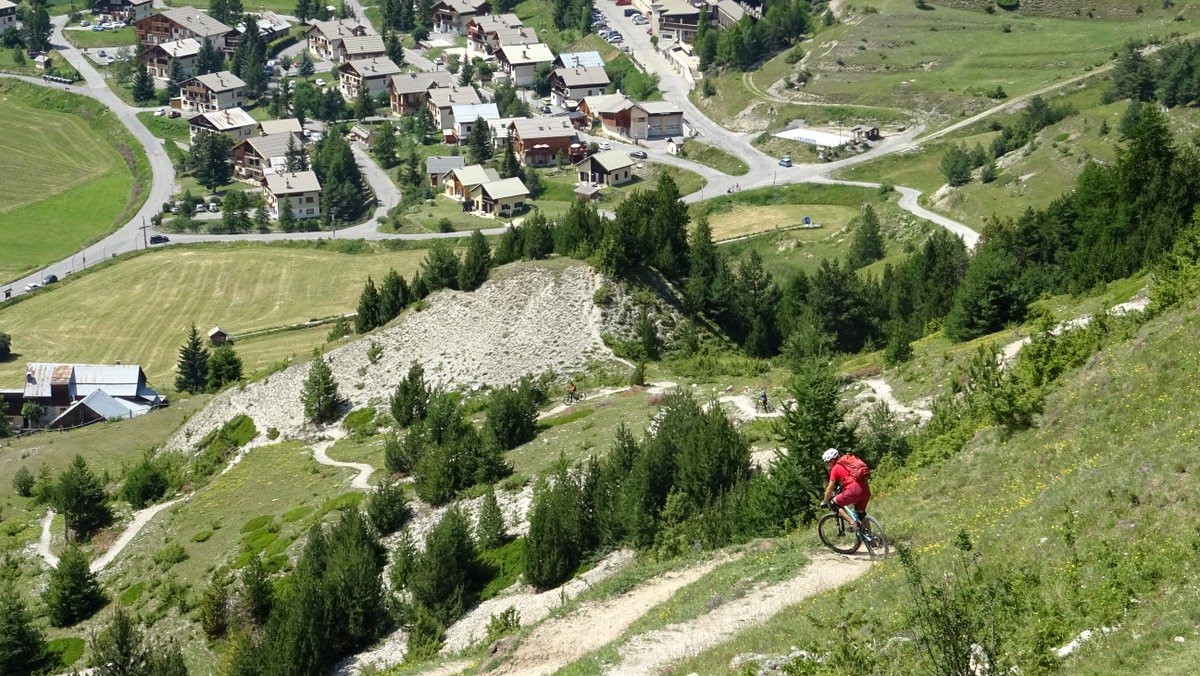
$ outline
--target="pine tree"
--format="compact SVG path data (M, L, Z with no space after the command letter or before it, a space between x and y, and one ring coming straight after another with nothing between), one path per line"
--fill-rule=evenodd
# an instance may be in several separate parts
M491 251L486 239L479 230L474 230L471 236L468 247L458 271L458 285L461 290L471 291L477 288L487 280L491 265Z
M311 422L318 424L331 422L336 419L341 402L336 381L333 376L331 368L323 356L319 354L315 355L304 383L301 395L306 419Z
M206 38L203 43L199 52L194 62L194 69L195 75L204 75L222 70L224 62L224 56L218 47L210 40Z
M229 608L230 594L229 590L230 580L222 569L214 574L210 583L202 595L199 606L200 623L203 631L210 640L215 640L224 636L229 626Z
M0 589L0 674L32 674L41 672L43 668L49 666L49 657L44 636L34 623L19 592L9 583L5 583Z
M228 0L210 0L208 11L209 16L218 21L227 25L232 25L231 21L232 17L230 11Z
M242 378L243 367L241 359L237 355L232 343L227 342L211 352L208 359L208 388L214 391L218 390L228 384L237 382Z
M503 516L499 507L495 492L495 488L493 485L483 496L475 533L475 540L480 550L493 549L502 545L507 538L504 523Z
M286 171L291 172L299 172L309 170L309 165L307 153L303 147L301 147L297 141L295 134L289 134L288 140L285 150L285 159Z
M199 333L195 325L192 325L185 343L180 349L175 384L176 390L193 394L205 391L207 387L208 377L208 363L209 355L208 350L204 347Z
M471 162L477 164L483 163L492 158L492 144L489 124L481 117L477 117L473 124L467 140L469 158Z
M51 571L49 583L41 596L47 607L51 624L57 628L72 625L91 616L104 602L104 597L96 577L89 569L89 563L83 552L74 546L69 546L61 555L58 567Z
M660 343L655 322L649 317L644 308L640 308L637 323L640 344L642 352L646 359L653 360L658 358L660 349Z
M315 66L307 51L303 51L301 54L298 70L299 75L303 77L312 77L315 73Z
M313 19L313 0L298 0L294 10L295 15L300 23L307 23L311 17ZM306 54L308 52L302 52Z
M379 541L378 536L357 508L343 511L340 519L329 532L328 556L321 577L321 588L329 623L329 650L323 657L324 664L330 666L341 655L356 651L370 644L380 633L384 625L390 621L382 581L383 568L386 561L386 551Z
M411 516L411 511L403 487L390 477L385 477L367 500L367 514L372 525L382 534L390 534L400 529Z
M204 130L198 133L191 147L190 162L195 180L211 192L217 187L231 182L233 176L232 155L233 140L225 134Z
M883 258L884 254L884 240L878 216L870 204L865 204L862 209L862 213L854 232L848 257L849 264L853 268L860 268Z
M136 676L156 674L152 646L148 645L134 618L123 605L118 605L109 621L99 633L94 634L90 642L91 654L91 663L99 667L98 673L105 674Z
M355 320L355 325L357 333L365 333L380 325L380 296L372 279L369 275L359 300Z
M140 61L137 70L132 86L132 95L135 101L142 104L155 98L155 90L153 80L145 63Z
M273 588L268 578L260 556L255 555L249 562L241 571L241 588L242 604L252 622L259 627L263 626L269 617L274 601L274 595Z
M499 171L502 178L521 177L523 171L516 156L511 139L505 141L505 148Z
M299 223L294 211L289 203L283 201L277 205L278 215L278 223L281 231L287 233L295 232L299 230Z
M462 611L473 603L476 592L476 570L478 566L475 544L472 540L468 520L460 508L449 508L427 536L425 552L419 557L410 573L407 586L412 595L414 603L421 605L445 626L461 615Z
M956 341L968 340L1000 329L1008 323L1023 318L1026 308L1018 287L1020 271L1015 261L999 246L984 245L977 251L955 296L953 306L946 318L946 335Z
M397 140L394 127L390 122L384 122L377 131L371 151L383 168L390 169L398 165L397 150Z
M526 581L537 589L549 589L569 579L581 561L583 544L581 497L578 479L571 474L564 463L551 482L541 480L536 488L529 518L530 524L524 547L524 576Z
M390 412L397 425L402 428L407 427L425 418L430 398L430 393L424 379L424 370L419 363L413 362L406 376L402 378L390 402Z
M398 316L408 303L408 290L406 282L394 269L390 269L384 278L380 290L380 299L379 316L381 324L385 324Z
M178 95L180 90L181 85L187 78L184 73L182 59L173 59L170 66L169 77L169 81L167 87L167 92L172 96Z
M58 477L52 490L51 503L55 510L64 515L68 536L75 539L87 541L97 530L111 523L112 513L107 503L107 495L100 479L89 467L81 455L76 455L71 464Z
M421 267L421 277L429 293L444 288L457 288L458 280L459 259L445 239L439 239L431 246Z
M172 638L165 648L158 646L151 652L149 673L155 676L188 676L186 662L177 643Z

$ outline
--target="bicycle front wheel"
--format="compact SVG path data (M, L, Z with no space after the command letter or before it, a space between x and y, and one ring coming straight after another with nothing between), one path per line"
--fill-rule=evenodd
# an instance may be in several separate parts
M824 544L834 551L841 554L852 554L858 551L862 543L846 522L838 514L830 513L822 517L818 523L818 533L821 540Z
M867 547L869 553L873 559L878 560L886 559L890 553L890 545L883 527L881 523L869 514L866 519L868 523L869 532L863 534L862 540Z

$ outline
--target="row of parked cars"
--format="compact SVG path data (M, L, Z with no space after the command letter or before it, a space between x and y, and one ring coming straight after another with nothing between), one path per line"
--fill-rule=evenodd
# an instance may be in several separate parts
M613 28L609 27L604 16L600 11L593 9L592 14L592 27L600 37L611 44L617 44L623 42L623 37L620 32Z

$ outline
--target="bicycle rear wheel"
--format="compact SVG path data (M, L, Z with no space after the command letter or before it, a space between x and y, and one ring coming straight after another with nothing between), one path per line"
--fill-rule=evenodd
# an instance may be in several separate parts
M838 514L830 513L822 517L818 523L818 533L822 542L835 552L843 554L852 554L858 551L862 543L846 522Z
M863 534L862 540L865 545L872 559L881 560L886 559L890 553L890 545L883 527L881 523L869 514L866 519L869 525L869 531Z

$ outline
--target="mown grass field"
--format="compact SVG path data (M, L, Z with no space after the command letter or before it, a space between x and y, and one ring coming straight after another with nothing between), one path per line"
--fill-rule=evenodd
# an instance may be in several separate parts
M150 186L149 166L143 151L113 115L91 99L4 79L0 84L0 174L5 177L4 197L0 201L0 280L11 280L71 254L82 246L101 237L136 212Z
M134 28L130 26L114 30L94 31L89 27L83 30L64 30L63 34L68 42L79 48L96 48L133 46L137 44L137 40Z
M710 145L694 140L686 140L684 143L682 157L705 165L727 174L737 176L745 175L749 170L748 166L740 159L725 151Z
M353 311L367 276L379 281L390 267L410 277L424 258L424 250L392 251L368 248L365 254L344 254L332 250L286 246L217 245L159 250L83 276L68 279L50 291L0 310L0 323L13 337L13 349L20 357L0 365L0 382L19 383L26 361L52 361L141 364L151 381L160 388L171 389L177 350L193 322L203 333L216 324L233 333L278 327ZM305 356L324 340L328 327L256 337L238 345L247 375L289 355Z
M915 470L898 470L874 479L877 488L871 511L888 527L893 541L910 547L934 576L957 567L961 555L954 544L960 530L973 542L969 558L1008 572L1011 579L1043 585L1039 596L1077 619L1067 624L1042 615L1005 641L1030 649L1028 663L1087 629L1116 625L1116 632L1097 637L1064 661L1052 656L1052 664L1066 673L1186 673L1197 664L1194 635L1198 623L1195 548L1200 546L1194 528L1178 525L1194 521L1198 486L1187 478L1199 469L1195 449L1200 419L1200 401L1192 395L1192 375L1200 362L1195 346L1200 327L1195 299L1133 331L1133 335L1104 349L1071 375L1048 397L1039 426L1004 439L993 430L981 433L949 461ZM880 564L843 593L828 593L784 611L772 620L676 666L677 673L715 673L725 670L732 656L743 652L787 653L791 646L822 652L834 649L843 636L829 628L862 617L881 624L879 631L854 630L857 640L880 645L905 627L913 600L898 559ZM877 654L881 674L893 656L913 649L897 643ZM1034 637L1045 631L1044 648Z

